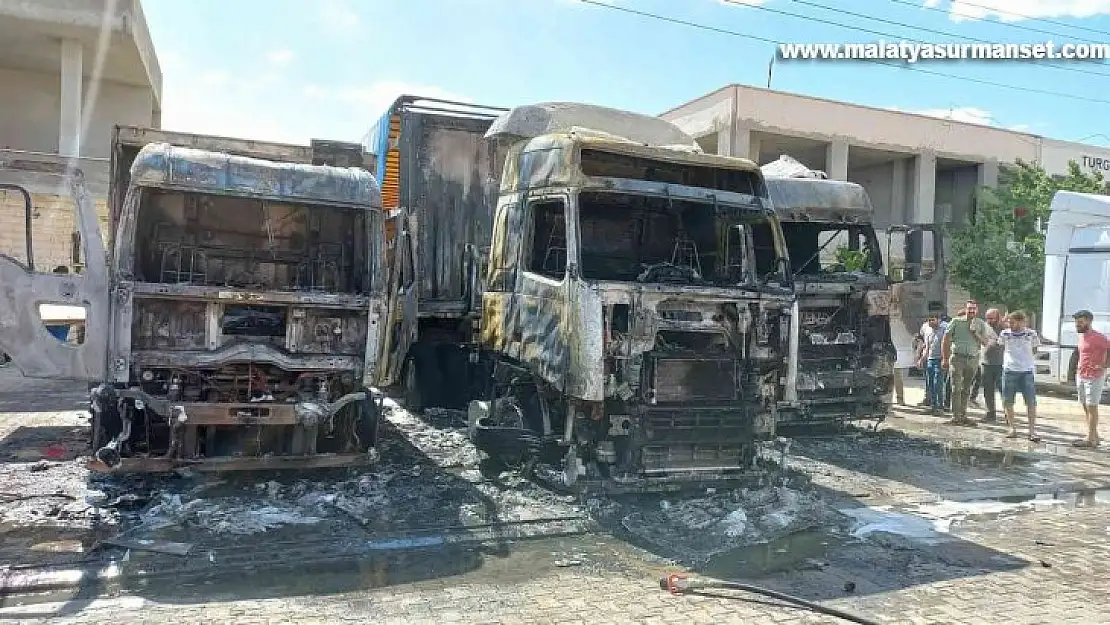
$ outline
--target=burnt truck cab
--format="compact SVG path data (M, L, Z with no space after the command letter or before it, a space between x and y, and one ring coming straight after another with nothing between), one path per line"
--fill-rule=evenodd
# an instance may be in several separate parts
M798 297L799 316L797 346L798 371L793 384L798 410L782 411L779 426L809 426L865 419L882 420L890 413L896 352L891 337L890 312L890 282L883 270L881 247L872 224L874 211L865 189L854 183L803 177L766 177L766 184L783 230L792 265L794 289Z
M470 402L470 420L475 441L486 452L508 459L537 454L554 458L564 484L641 488L726 477L752 469L760 441L774 436L777 411L788 375L793 296L784 241L759 168L750 161L700 153L692 139L664 120L587 105L547 104L514 108L494 121L486 137L509 144L494 219L478 340L482 361L492 367L487 397Z
M81 346L51 344L43 359L27 358L27 370L91 382L93 470L105 471L161 471L187 465L204 471L352 465L373 460L380 412L368 389L377 385L383 289L380 254L383 242L380 188L371 173L360 168L308 164L307 148L122 127L116 129L116 154L113 160L111 253L103 252L94 206L78 196L79 229L89 251L83 274L20 282L28 301L79 302L88 310L86 340ZM224 145L286 158L282 162L184 146L180 143ZM48 342L44 330L20 328L35 341ZM177 141L145 143L143 137ZM7 334L0 341L8 351Z

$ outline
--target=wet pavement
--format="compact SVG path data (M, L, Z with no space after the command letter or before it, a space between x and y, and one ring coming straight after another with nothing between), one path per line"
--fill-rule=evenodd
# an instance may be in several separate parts
M186 473L154 478L91 478L76 459L84 450L83 389L62 383L27 382L0 370L0 538L0 576L7 582L69 578L40 593L14 593L2 598L1 619L61 618L61 622L119 622L112 609L187 622L216 619L249 622L333 621L356 616L388 622L558 622L587 621L827 622L797 610L733 599L669 598L656 587L659 575L681 569L759 584L869 614L882 622L1090 622L1069 606L1026 619L1031 599L1057 583L1055 593L1091 610L1092 593L1108 589L1098 580L1072 578L1105 557L1108 473L1106 452L1074 450L1067 444L1083 429L1072 401L1042 400L1045 443L1013 442L996 426L971 430L943 425L943 419L907 408L875 430L791 440L786 468L742 489L575 500L508 473L491 475L465 436L465 415L447 410L415 415L391 405L379 464L369 469L285 474L235 474L224 478ZM1016 607L999 611L984 595L1003 592ZM907 389L911 403L921 391Z

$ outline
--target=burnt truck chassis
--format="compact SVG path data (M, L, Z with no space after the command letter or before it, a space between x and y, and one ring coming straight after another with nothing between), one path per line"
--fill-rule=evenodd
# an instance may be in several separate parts
M652 348L627 358L607 357L606 399L602 402L575 401L534 375L526 364L491 352L481 352L479 368L489 373L486 401L472 403L468 414L470 435L478 448L509 468L516 468L556 489L595 494L655 493L735 486L760 481L768 476L761 451L775 431L779 405L779 350L789 342L789 324L766 323L774 316L759 310L758 304L726 303L702 307L721 332L691 332L680 323L669 326L663 320L660 333L674 341L657 340ZM741 319L747 319L754 328L740 328ZM618 342L609 353L620 353L622 347Z
M858 281L819 280L798 280L799 324L797 390L798 410L786 413L778 425L791 433L803 426L839 426L853 421L870 420L880 424L890 414L893 385L894 359L889 326L889 294L887 282L881 277L864 276Z
M319 401L277 405L259 403L182 402L154 395L135 388L119 388L103 383L91 391L91 408L94 415L92 447L95 451L91 469L102 472L164 472L184 467L204 472L298 468L317 468L371 464L376 458L375 446L381 409L369 390L347 393L334 402ZM293 429L287 448L273 445L275 430ZM226 433L233 430L238 434L235 441L226 440Z
M766 182L774 207L780 218L795 273L793 282L799 311L793 350L797 360L794 381L794 410L783 411L778 425L791 434L810 433L856 421L873 420L877 426L890 414L895 356L890 327L890 281L882 270L882 259L872 224L874 210L864 187L853 183L805 177L767 177ZM829 249L834 242L842 247Z
M756 276L709 282L672 263L645 268L635 280L600 278L578 267L548 277L523 269L506 269L520 251L499 248L500 231L511 232L533 201L519 202L508 196L500 203L482 312L478 360L492 371L484 402L471 402L469 413L470 432L479 449L524 469L561 467L562 486L594 492L636 492L691 488L748 481L766 475L757 464L763 442L773 437L789 365L794 295L791 287L770 283L774 275L786 280L787 262L760 257L773 271L762 279ZM584 208L603 197L639 198L645 215L653 201L670 211L699 192L691 187L671 186L661 193L648 182L616 178L577 181L578 193L561 221L581 232ZM724 239L731 228L763 228L779 250L774 213L755 196L721 193L705 205L715 240ZM600 144L650 160L648 149ZM578 234L574 239L586 255L586 245ZM535 259L548 255L532 248ZM745 209L724 208L731 201ZM591 139L570 138L569 145ZM602 187L609 196L589 191ZM565 255L576 258L573 245ZM539 239L561 241L561 235ZM658 168L661 161L646 160Z
M93 470L101 472L165 472L181 466L200 471L260 470L365 465L375 461L381 406L368 387L374 384L380 308L380 262L373 250L381 250L380 193L371 175L358 169L288 164L154 143L139 149L127 170L127 194L123 196L112 263L112 309L107 380L91 390Z

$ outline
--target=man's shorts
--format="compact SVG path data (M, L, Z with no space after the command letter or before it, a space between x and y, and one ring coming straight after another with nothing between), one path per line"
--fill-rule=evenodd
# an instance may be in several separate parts
M1100 403L1105 380L1104 375L1093 379L1077 378L1077 387L1079 402L1084 406L1096 406Z
M1036 406L1036 392L1034 376L1034 372L1004 371L1002 383L1002 398L1004 406L1012 407L1018 394L1022 395L1026 407Z

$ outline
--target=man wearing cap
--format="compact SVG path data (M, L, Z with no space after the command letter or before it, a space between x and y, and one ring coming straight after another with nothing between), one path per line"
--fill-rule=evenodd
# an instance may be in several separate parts
M1098 431L1098 409L1101 398L1106 372L1108 350L1110 343L1107 337L1092 327L1093 315L1089 310L1080 310L1073 314L1076 330L1079 335L1078 348L1078 358L1076 378L1078 398L1086 417L1089 436L1074 443L1078 447L1097 448L1100 441Z

